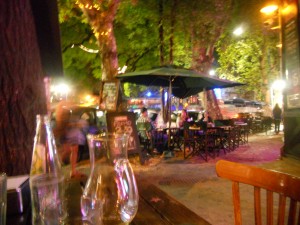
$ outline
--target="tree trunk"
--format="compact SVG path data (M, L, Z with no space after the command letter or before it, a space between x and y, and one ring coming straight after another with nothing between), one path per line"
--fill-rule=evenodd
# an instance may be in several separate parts
M107 36L103 38L98 38L98 43L100 47L100 51L102 62L101 60L102 74L102 81L111 80L113 80L115 75L117 75L118 71L118 62L117 49L115 37L113 31L113 25L114 24L111 23L107 24L108 30L111 30Z
M91 0L80 0L79 6L87 17L90 24L98 41L100 51L102 70L102 81L112 81L117 74L118 70L118 65L117 48L114 34L113 29L113 23L119 4L119 0L113 0L104 2L100 0L95 1ZM97 1L99 3L93 3Z
M173 56L174 40L174 34L176 18L177 1L178 0L174 0L172 1L171 14L171 23L170 40L169 38L170 45L169 62L169 64L173 65Z
M210 43L205 43L198 37L199 35L197 31L197 29L193 24L191 27L191 32L192 52L192 63L191 68L195 70L200 72L205 73L210 69L213 61L214 60L213 53L214 48L212 47L205 47Z
M0 171L6 172L9 176L14 175L28 174L30 170L34 135L35 135L35 123L37 114L46 114L46 109L45 90L43 80L43 75L34 23L29 0L10 0L8 1L0 1L0 52L1 56L0 65L0 128Z
M261 96L259 96L259 100L260 99L266 103L269 104L271 103L271 99L270 92L268 86L269 81L268 78L267 64L267 60L266 60L268 56L267 51L266 37L264 35L263 40L262 50L261 67L262 82L261 87ZM255 96L256 98L257 100L257 96Z
M159 8L159 22L158 27L159 25L159 46L160 60L160 64L163 65L164 65L164 36L163 19L163 0L158 0Z

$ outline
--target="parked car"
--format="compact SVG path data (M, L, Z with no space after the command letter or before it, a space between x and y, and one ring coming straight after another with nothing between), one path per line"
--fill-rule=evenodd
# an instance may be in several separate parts
M224 104L225 104L229 105L227 104L233 105L237 107L252 107L259 108L261 109L264 105L264 103L262 102L257 101L253 100L248 100L241 98L233 98L235 99L230 99L224 100Z

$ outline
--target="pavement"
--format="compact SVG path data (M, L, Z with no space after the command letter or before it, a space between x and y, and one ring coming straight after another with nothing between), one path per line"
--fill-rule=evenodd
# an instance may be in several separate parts
M268 134L264 133L254 134L249 136L249 142L241 146L232 152L224 154L223 152L215 159L210 158L207 163L200 157L195 156L187 159L183 159L183 152L175 152L175 157L166 159L161 156L151 158L145 165L141 166L138 162L131 159L131 163L133 167L135 174L139 179L144 179L156 185L167 193L212 224L217 225L229 225L234 223L231 189L231 182L227 180L217 177L215 170L215 165L218 160L222 159L262 167L294 175L300 177L300 160L288 157L281 157L281 148L283 145L283 134L273 134L273 132L268 132ZM254 225L253 196L252 191L253 189L246 185L241 185L241 191L243 224Z
M194 156L184 160L182 151L175 151L175 156L171 158L165 158L162 156L156 156L149 159L144 165L140 165L138 157L131 157L129 158L136 177L140 180L145 180L152 183L183 204L213 225L229 225L234 224L233 210L231 190L231 182L227 180L217 177L215 170L215 165L218 160L222 159L262 167L294 175L300 177L300 160L288 157L281 157L281 149L283 145L283 133L275 134L273 132L253 134L249 136L249 142L226 154L222 150L218 157L214 158L209 158L208 162L204 161L201 157ZM254 224L253 199L252 188L245 185L241 185L242 212L243 220L243 224L250 225ZM87 170L82 167L83 172ZM79 164L79 170L81 169Z

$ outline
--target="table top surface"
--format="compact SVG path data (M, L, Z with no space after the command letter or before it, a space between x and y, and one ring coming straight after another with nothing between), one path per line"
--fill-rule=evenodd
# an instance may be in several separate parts
M167 194L156 186L142 181L138 181L139 201L138 211L134 219L130 224L134 225L165 224L178 224L201 225L205 225L209 224L207 221ZM84 181L77 179L71 179L66 182L66 200L67 204L68 218L65 224L68 225L79 225L83 224L81 219L80 200L82 192L82 188ZM29 207L24 214L16 215L7 217L7 224L22 225L31 224L31 212Z
M189 129L192 130L201 130L201 127L197 126L190 126Z

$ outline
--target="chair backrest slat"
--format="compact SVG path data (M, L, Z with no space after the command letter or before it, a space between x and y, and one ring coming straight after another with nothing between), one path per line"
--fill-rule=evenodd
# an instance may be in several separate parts
M255 217L255 221L257 225L261 225L262 224L261 215L261 201L260 188L258 187L254 187L254 201Z
M242 183L254 186L254 195L255 221L257 225L262 224L261 199L261 191L262 189L266 190L267 198L266 206L267 206L266 216L267 216L266 220L267 224L273 224L274 217L273 212L274 197L273 196L274 193L279 194L278 213L277 224L286 224L285 222L286 218L285 213L287 209L286 205L287 197L290 201L290 206L288 210L288 224L292 224L295 225L295 221L300 225L300 208L297 214L296 212L300 201L300 178L299 178L286 174L257 167L221 160L216 163L216 171L219 176L231 180L233 183L232 187L235 218L235 225L242 224L239 187L239 183Z
M288 220L288 225L294 225L296 221L297 204L297 201L293 200L291 200L290 203L289 213Z
M279 202L278 217L278 225L284 225L285 211L286 201L286 197L281 194L280 194L279 198Z
M235 216L235 225L240 225L242 224L241 211L240 200L239 183L237 182L232 182L232 188L233 200Z
M273 208L273 192L268 190L267 191L267 224L274 224L273 211L274 211Z
M298 215L298 219L297 224L300 225L300 216L299 217ZM299 208L298 213L299 216L300 215L300 208Z

